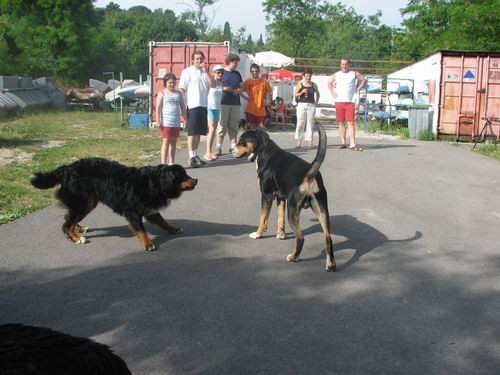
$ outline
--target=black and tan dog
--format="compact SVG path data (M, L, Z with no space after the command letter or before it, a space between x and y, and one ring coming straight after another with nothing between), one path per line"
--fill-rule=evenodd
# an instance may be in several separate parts
M255 239L261 238L268 225L268 220L274 197L277 201L278 211L278 218L277 239L285 239L285 204L288 211L288 220L296 238L295 251L287 256L287 260L291 262L298 262L303 247L304 239L299 223L301 208L311 208L318 217L324 232L326 247L326 271L334 271L336 267L330 231L330 223L327 202L327 193L319 170L326 154L327 138L324 129L318 124L319 140L319 145L315 159L310 164L295 155L285 151L269 138L268 134L261 130L248 130L241 135L237 144L233 149L233 155L237 157L248 155L249 160L256 162L260 188L262 196L260 221L257 230L249 236Z
M0 374L11 375L121 375L132 375L124 361L110 350L108 346L98 343L87 338L72 336L46 328L30 326L19 324L0 325Z
M198 180L188 176L184 168L179 165L165 166L147 166L139 168L125 166L116 162L101 158L85 158L68 165L63 165L48 173L36 173L31 178L32 185L40 189L47 189L60 184L56 196L68 209L62 229L64 234L74 242L78 244L87 242L86 238L80 235L87 230L78 223L85 218L100 202L108 206L116 213L126 218L132 231L146 251L154 250L155 246L144 229L143 217L171 234L182 234L182 228L172 227L158 212L169 205L171 199L178 198L184 191L193 190Z

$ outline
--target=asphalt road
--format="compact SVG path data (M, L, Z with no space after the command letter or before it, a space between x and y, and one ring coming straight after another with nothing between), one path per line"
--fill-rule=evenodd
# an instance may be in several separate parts
M86 336L111 346L128 364L134 374L499 374L500 362L500 162L444 143L409 141L366 137L358 139L365 152L335 149L339 137L329 131L329 148L322 170L328 194L338 272L324 272L325 256L321 227L310 209L303 212L300 221L306 237L301 263L286 263L286 255L293 249L294 240L287 224L288 240L278 241L275 236L276 212L273 208L268 235L257 241L247 237L256 227L261 206L254 165L245 160L235 160L227 155L204 169L190 169L189 174L200 179L197 188L176 200L164 214L172 223L184 227L185 235L173 236L147 225L158 250L150 253L142 252L123 219L100 205L83 223L96 229L87 235L91 243L74 246L60 232L64 211L56 205L0 227L0 323L15 322L45 326L75 335ZM294 153L292 133L272 133L272 139ZM311 162L314 150L297 152ZM177 161L186 164L187 153L180 150Z

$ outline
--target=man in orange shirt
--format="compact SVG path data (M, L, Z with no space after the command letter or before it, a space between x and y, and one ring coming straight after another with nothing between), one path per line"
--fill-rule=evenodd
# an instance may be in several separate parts
M272 94L272 89L267 79L260 76L260 67L256 64L252 64L250 68L251 77L244 81L242 87L242 91L246 92L248 96L248 101L246 109L246 118L247 122L252 128L256 127L263 128L265 120L266 112L265 106L269 96Z

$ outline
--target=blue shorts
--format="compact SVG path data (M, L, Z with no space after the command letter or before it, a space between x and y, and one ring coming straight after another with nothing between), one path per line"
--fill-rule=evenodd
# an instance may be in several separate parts
M218 122L220 119L220 110L216 109L208 109L208 115L207 117L209 121Z

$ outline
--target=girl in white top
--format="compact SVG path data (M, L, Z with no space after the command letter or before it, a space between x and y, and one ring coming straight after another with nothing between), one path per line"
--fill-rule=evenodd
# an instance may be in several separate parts
M158 94L156 104L156 121L160 128L162 137L161 156L161 164L165 164L174 165L177 139L180 134L180 114L185 120L187 117L183 96L180 90L176 89L176 76L172 73L167 73L164 77L164 85L165 89Z
M207 117L208 123L207 146L206 152L203 158L208 161L212 161L217 159L216 155L212 151L216 130L220 117L221 100L223 91L223 87L221 82L221 78L224 73L224 68L220 65L216 65L212 70L214 79L216 83L215 87L211 87L208 94L208 98Z

